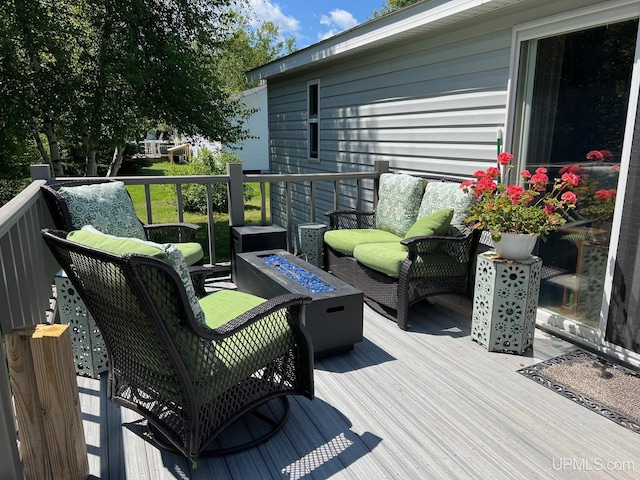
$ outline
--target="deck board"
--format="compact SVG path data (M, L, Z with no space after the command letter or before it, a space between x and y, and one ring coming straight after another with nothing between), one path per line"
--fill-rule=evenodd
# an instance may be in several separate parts
M488 352L470 339L471 301L447 296L433 304L417 304L410 313L411 330L402 332L392 321L365 307L364 341L351 352L318 360L315 369L316 399L291 398L291 415L283 430L270 441L250 451L224 457L200 458L196 468L179 455L159 450L144 438L142 423L135 413L106 402L106 381L78 377L85 430L90 458L91 478L110 479L248 479L452 479L607 478L616 479L637 478L640 467L640 436L520 375L516 370L575 349L573 345L537 329L534 347L524 356Z

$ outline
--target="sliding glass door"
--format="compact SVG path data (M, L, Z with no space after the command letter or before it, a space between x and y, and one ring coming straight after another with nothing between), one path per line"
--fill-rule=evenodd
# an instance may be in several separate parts
M630 98L638 32L638 18L576 29L574 24L570 31L527 39L519 43L519 53L512 149L520 163L519 168L534 169L545 166L551 178L571 171L582 179L577 189L578 204L565 226L541 243L538 254L544 259L539 307L545 311L548 324L594 342L599 341L606 320L602 314L614 212L618 189Z

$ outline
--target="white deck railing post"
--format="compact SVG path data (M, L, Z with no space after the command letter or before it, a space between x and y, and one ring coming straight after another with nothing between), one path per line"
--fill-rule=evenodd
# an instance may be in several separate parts
M238 163L229 163L227 166L227 174L229 175L228 192L228 203L229 221L230 227L244 225L244 206L243 183L243 177L242 164Z

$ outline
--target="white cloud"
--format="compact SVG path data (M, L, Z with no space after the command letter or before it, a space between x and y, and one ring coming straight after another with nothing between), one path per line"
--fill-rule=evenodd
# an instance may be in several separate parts
M318 36L319 40L323 40L343 31L358 25L358 21L351 13L341 9L335 9L330 12L329 15L322 15L320 18L320 23L330 28L329 30L323 33L319 33Z
M265 21L270 21L279 29L280 33L294 33L299 31L301 27L299 20L292 16L285 15L282 11L280 6L271 2L270 0L249 0L250 8L254 14L250 17L250 22L253 27L257 27Z

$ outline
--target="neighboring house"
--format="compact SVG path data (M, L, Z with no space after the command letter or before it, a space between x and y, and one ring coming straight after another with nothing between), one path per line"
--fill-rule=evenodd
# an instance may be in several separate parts
M243 167L243 171L248 172L269 172L269 130L267 100L267 88L266 84L242 92L242 99L246 107L255 111L248 120L245 126L249 132L250 137L243 141L234 147L224 147L224 150L237 154L242 160Z
M638 239L640 235L640 192L635 192L640 176L638 109L640 59L638 30L640 0L434 0L421 2L373 20L249 72L248 80L267 80L268 93L270 169L274 173L342 172L372 169L376 160L389 160L392 170L470 175L495 163L497 131L501 130L505 149L513 152L521 168L547 167L552 175L588 163L584 156L591 151L602 151L603 159L584 185L594 189L606 187L593 181L601 177L618 182L615 215L561 232L539 250L546 267L538 315L541 326L617 356L634 365L640 365L640 283ZM332 206L332 185L318 186L317 219ZM293 224L310 220L309 202L300 201L293 206ZM342 207L355 207L351 186L341 186ZM278 186L271 186L275 222L281 220ZM583 197L592 200L593 191Z

